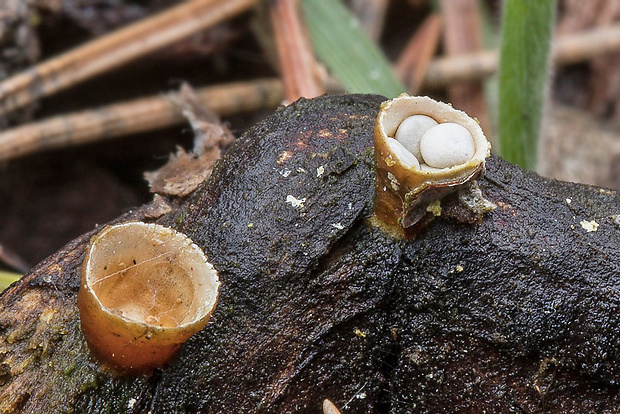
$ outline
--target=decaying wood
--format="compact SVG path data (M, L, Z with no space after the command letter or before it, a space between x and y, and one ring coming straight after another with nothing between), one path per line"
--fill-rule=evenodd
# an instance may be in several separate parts
M302 100L287 106L243 135L199 188L184 198L162 196L171 210L153 221L182 231L200 245L219 272L222 286L216 311L207 327L188 341L168 366L151 376L120 376L104 368L90 354L81 331L76 303L81 263L90 234L85 234L44 261L0 296L0 408L6 411L103 413L235 412L252 413L319 412L325 399L350 413L465 412L613 412L619 406L620 304L620 227L614 219L620 211L618 193L584 185L549 181L492 156L480 185L486 197L499 206L478 224L458 224L459 206L457 200L443 200L442 213L416 240L398 241L367 223L372 213L374 181L372 130L382 97L353 95ZM115 220L146 220L143 207Z
M33 67L0 83L0 115L4 114L38 99L81 82L89 78L112 69L176 42L246 10L254 4L257 0L188 0L177 6L152 17L142 20Z
M6 160L45 150L114 138L134 133L147 132L179 124L185 121L181 108L169 97L162 95L138 99L123 103L109 105L95 109L55 117L8 130L0 133L0 160ZM282 83L274 79L262 79L253 81L235 83L198 89L196 93L201 103L219 115L223 116L265 108L275 108L283 100Z
M598 28L574 34L557 37L553 46L552 57L553 62L558 65L569 65L605 55L620 50L620 24L607 27ZM460 56L438 58L431 63L423 85L424 90L443 88L453 82L457 82L477 80L494 74L497 70L499 59L496 51L486 51Z

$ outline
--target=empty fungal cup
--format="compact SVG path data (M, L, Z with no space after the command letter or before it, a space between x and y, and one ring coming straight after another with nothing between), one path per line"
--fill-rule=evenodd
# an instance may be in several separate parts
M461 188L481 176L484 170L485 159L490 155L490 145L477 121L449 105L430 98L404 95L383 103L375 123L374 140L376 176L375 183L375 217L381 225L401 236L406 236L406 231L427 218L430 204Z
M106 227L92 238L83 265L78 301L82 330L90 347L99 358L122 371L149 371L166 363L189 337L203 328L208 321L217 301L219 282L217 272L208 261L202 250L185 235L165 226L135 222Z

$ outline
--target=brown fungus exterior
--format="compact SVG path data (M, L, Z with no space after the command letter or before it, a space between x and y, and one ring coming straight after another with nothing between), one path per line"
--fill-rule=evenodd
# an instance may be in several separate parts
M386 230L398 237L414 237L433 216L431 204L456 191L471 185L484 173L485 160L490 154L490 145L477 121L462 111L454 109L451 105L436 101L428 97L410 96L404 94L396 98L382 103L374 128L374 144L376 173L375 186L375 221ZM424 169L405 164L389 145L388 139L395 137L398 127L404 120L413 115L425 115L432 118L440 124L447 123L455 123L467 129L472 137L475 150L473 156L466 162L442 169L434 168Z
M200 248L184 235L164 226L139 222L130 222L105 228L91 239L83 265L78 301L82 330L91 349L98 358L115 369L125 372L149 372L170 360L183 342L206 325L217 301L219 282L217 273Z

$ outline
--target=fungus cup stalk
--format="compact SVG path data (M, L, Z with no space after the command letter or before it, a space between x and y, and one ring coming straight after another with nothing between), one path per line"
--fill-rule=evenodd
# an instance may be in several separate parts
M503 158L526 169L536 170L538 139L541 127L541 119L547 88L552 33L556 3L552 0L506 0L503 7L501 39L501 50L499 68L499 113L498 128L500 152Z
M92 238L83 266L78 301L82 330L91 349L101 361L122 372L149 372L170 360L183 342L206 325L217 301L219 282L217 273L200 248L184 235L164 226L134 222L107 227Z

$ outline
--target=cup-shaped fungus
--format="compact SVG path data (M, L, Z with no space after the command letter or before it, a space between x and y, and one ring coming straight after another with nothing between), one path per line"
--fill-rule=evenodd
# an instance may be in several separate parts
M382 226L401 236L409 236L408 230L414 229L422 223L432 209L431 204L451 193L470 184L483 173L485 160L490 154L490 145L477 122L462 111L427 97L415 97L403 95L383 103L375 124L374 139L376 174L375 216Z
M92 238L83 265L78 301L82 330L91 349L97 357L121 371L136 372L147 372L166 363L174 354L183 342L206 325L217 301L219 282L217 272L208 261L202 250L183 234L164 226L137 222L131 222L107 227Z

